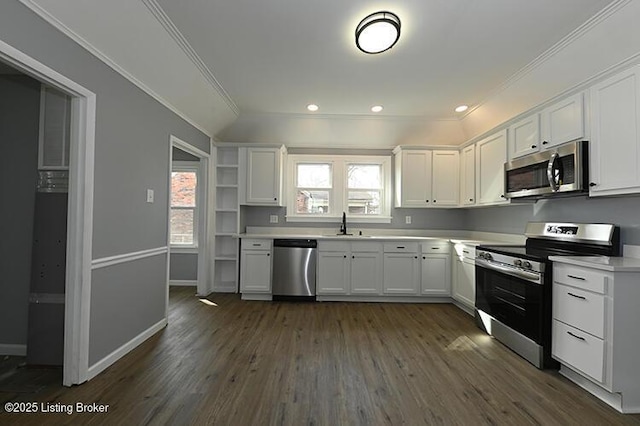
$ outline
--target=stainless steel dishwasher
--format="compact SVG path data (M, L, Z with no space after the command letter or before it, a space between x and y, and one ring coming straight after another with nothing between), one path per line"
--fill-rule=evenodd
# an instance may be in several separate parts
M275 239L273 243L272 276L272 293L274 298L295 296L298 297L314 298L316 293L316 273L317 241L309 239Z

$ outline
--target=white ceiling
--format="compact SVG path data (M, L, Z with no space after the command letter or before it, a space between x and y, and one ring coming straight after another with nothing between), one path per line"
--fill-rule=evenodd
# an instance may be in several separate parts
M622 0L398 0L394 1L336 0L311 1L273 0L20 0L160 101L206 133L222 141L283 143L293 146L389 147L399 144L457 145L552 97L638 51L636 45L622 31L617 38L616 19L630 27L627 10L636 11L635 3ZM367 55L355 48L354 31L361 18L378 10L392 10L403 21L400 41L390 50L378 55ZM616 42L615 48L589 45L594 37L602 38L606 28ZM576 64L558 57L560 49L567 52L563 58L597 58ZM472 108L465 114L454 113L454 107L464 103ZM384 104L385 110L376 116L368 109L375 104ZM320 106L318 113L309 113L304 107L313 102Z
M382 104L385 108L382 114L394 116L417 116L440 119L456 117L453 108L460 104L477 105L506 80L605 6L610 0L404 0L399 1L335 0L310 1L272 0L157 0L161 7L206 64L242 112L306 113L305 106L312 102L320 105L322 114L370 114L371 105ZM353 32L360 19L378 10L392 10L402 21L401 39L391 50L378 55L367 55L356 49Z

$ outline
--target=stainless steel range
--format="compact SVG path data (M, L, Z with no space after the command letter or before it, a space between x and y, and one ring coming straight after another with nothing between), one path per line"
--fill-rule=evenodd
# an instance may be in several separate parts
M551 332L552 262L547 259L552 255L594 255L619 256L619 228L610 224L557 223L529 222L525 232L527 239L524 246L478 246L476 252L476 321L481 328L539 368L557 368L557 362L551 358Z

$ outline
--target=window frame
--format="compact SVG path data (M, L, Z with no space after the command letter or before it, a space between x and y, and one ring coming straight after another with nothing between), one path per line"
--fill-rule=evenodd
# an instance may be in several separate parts
M391 223L391 201L392 197L391 174L391 155L328 155L290 154L287 159L287 213L285 220L289 222L339 222L342 217L342 211L347 212L348 220L353 223ZM331 164L331 188L304 188L306 189L329 190L329 214L300 214L296 213L297 191L297 164ZM381 188L349 188L347 172L349 164L376 165L381 165ZM350 190L380 190L380 214L348 214L348 195Z
M200 216L201 190L201 181L202 175L200 166L200 162L192 161L173 161L172 164L171 173L178 172L193 172L196 176L195 201L194 207L172 206L172 195L171 191L172 185L172 178L170 179L169 210L169 223L171 220L171 214L174 209L179 210L193 210L193 244L181 244L171 242L171 235L169 235L170 248L172 252L192 252L198 249L198 235ZM171 225L169 228L169 232L171 232Z

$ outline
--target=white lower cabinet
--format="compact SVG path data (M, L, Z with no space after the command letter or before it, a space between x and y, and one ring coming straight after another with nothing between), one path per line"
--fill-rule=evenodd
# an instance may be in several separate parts
M451 295L451 268L449 248L450 247L448 243L443 244L421 243L421 270L420 279L421 285L420 287L422 295L433 296L441 296L446 297Z
M350 263L348 256L348 250L338 251L322 251L322 243L319 243L318 264L316 283L316 291L318 295L343 295L348 294L349 283L350 273L349 275Z
M475 306L475 248L471 246L456 244L454 248L453 274L452 295L453 299L463 305L471 314Z
M242 241L240 276L240 289L241 293L271 293L271 271L272 267L271 256L271 252L272 240L256 240L246 239Z
M614 264L607 269L597 263L592 267L570 264L572 262L553 257L552 356L561 363L561 373L621 412L640 413L640 369L636 366L640 353L640 310L637 303L640 298L640 261L632 260L633 267L625 269L623 260L619 258L606 258L603 263Z
M359 251L352 251L351 256L351 271L350 276L351 294L357 294L380 295L382 288L382 263L381 259L382 255L379 249L377 252ZM356 248L352 246L352 250Z
M417 295L420 282L419 248L417 243L394 242L384 243L383 267L384 271L383 286L383 290L385 294L407 295Z
M382 288L382 244L374 242L352 242L320 241L318 247L319 251L318 258L317 295L380 295Z

